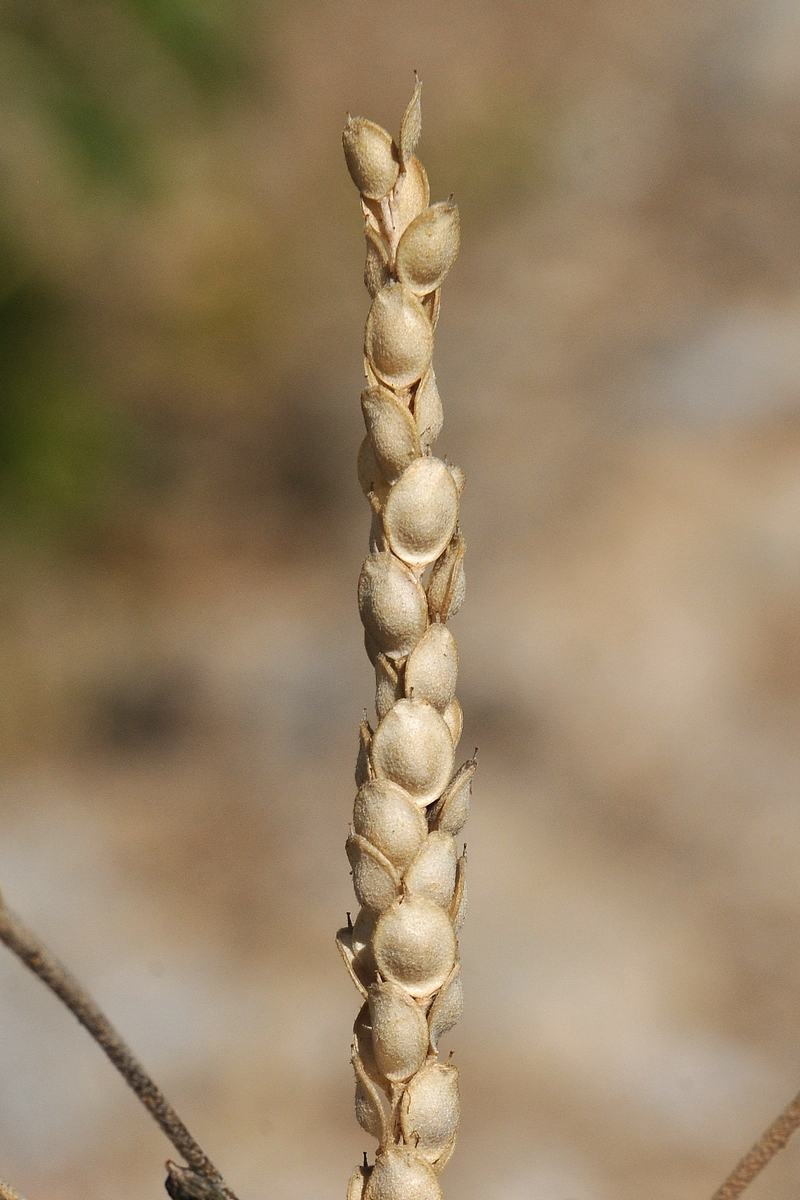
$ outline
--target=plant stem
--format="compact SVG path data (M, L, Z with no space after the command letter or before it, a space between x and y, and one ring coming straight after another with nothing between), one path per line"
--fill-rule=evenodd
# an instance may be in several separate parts
M778 1152L784 1148L795 1131L800 1125L800 1093L792 1101L771 1124L754 1145L740 1161L718 1190L714 1194L711 1200L736 1200L741 1194Z
M189 1164L190 1172L168 1163L173 1190L170 1194L191 1196L201 1192L211 1200L237 1200L217 1169L192 1136L163 1093L89 994L33 933L7 907L0 896L0 940L53 991L97 1042L174 1146ZM0 1200L18 1200L10 1190L6 1195L0 1183Z

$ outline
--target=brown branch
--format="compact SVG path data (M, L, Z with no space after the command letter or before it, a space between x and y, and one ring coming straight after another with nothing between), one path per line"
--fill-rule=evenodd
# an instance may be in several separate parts
M31 931L8 909L0 896L0 940L58 996L96 1041L136 1094L175 1148L189 1164L189 1170L168 1162L167 1192L175 1200L237 1200L217 1169L190 1133L157 1085L89 994ZM0 1200L19 1200L10 1189L6 1195L0 1183Z
M795 1131L800 1125L800 1095L799 1093L772 1123L749 1151L739 1162L721 1186L714 1194L711 1200L736 1200L741 1194L778 1152L784 1148Z

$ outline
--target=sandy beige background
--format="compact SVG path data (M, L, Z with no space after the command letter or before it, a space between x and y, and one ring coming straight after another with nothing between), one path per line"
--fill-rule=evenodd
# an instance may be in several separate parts
M372 690L354 599L369 517L354 476L365 310L358 201L341 160L339 134L348 108L396 129L417 67L424 81L423 157L436 199L454 191L462 209L463 253L444 290L435 361L447 418L438 449L467 470L468 601L453 627L462 650L463 758L479 746L480 768L469 827L471 913L462 938L467 1015L447 1040L462 1071L463 1134L442 1182L449 1200L703 1200L800 1082L800 6L791 0L537 0L533 3L312 0L258 7L31 0L5 9L0 103L4 238L14 253L5 309L40 291L56 297L53 317L29 325L32 412L68 362L79 400L62 431L46 404L34 457L7 453L2 555L0 881L9 900L89 985L156 1075L243 1200L343 1197L348 1174L372 1140L354 1122L348 1048L357 999L334 950L333 933L353 903L344 851L358 720ZM0 1171L30 1200L143 1200L161 1195L166 1144L86 1036L8 955L0 956ZM61 70L145 146L144 164L97 182L46 103ZM174 14L211 30L207 47L232 45L247 69L217 92L181 56L190 44ZM800 1144L751 1189L752 1200L790 1200L798 1191ZM63 446L102 412L94 448L59 493ZM51 454L55 482L37 490L31 464ZM132 452L110 454L116 432Z

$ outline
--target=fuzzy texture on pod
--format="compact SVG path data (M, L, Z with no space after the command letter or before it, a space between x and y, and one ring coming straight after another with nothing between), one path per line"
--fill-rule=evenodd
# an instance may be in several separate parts
M459 1117L457 1068L439 1061L439 1041L460 1019L464 1003L456 935L466 912L466 858L454 841L467 819L475 760L454 771L454 755L464 719L455 695L459 653L447 623L464 601L464 540L458 528L459 501L465 482L463 470L430 454L443 422L443 408L431 362L443 281L456 257L459 241L459 213L452 199L431 206L427 176L415 153L421 130L421 86L418 80L395 144L385 130L362 118L348 119L343 139L348 168L360 192L366 239L365 283L371 299L364 340L366 388L360 400L367 434L358 452L358 480L371 508L370 551L359 577L358 600L367 653L375 670L377 728L361 720L352 829L346 845L359 912L336 937L340 952L363 1002L353 1027L357 1120L378 1142L375 1165L355 1168L348 1189L348 1200L442 1200L437 1176L453 1152Z

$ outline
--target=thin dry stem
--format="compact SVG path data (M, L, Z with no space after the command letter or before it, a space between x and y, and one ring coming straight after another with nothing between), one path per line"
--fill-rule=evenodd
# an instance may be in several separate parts
M0 897L0 940L54 992L92 1036L124 1078L176 1149L187 1161L190 1171L168 1162L167 1190L174 1200L237 1200L217 1169L190 1133L157 1085L89 994L33 933L11 912ZM0 1189L0 1200L20 1200L9 1190L7 1196Z
M736 1200L778 1152L786 1146L793 1133L800 1127L800 1093L792 1101L771 1124L748 1152L739 1162L721 1186L714 1194L711 1200Z

